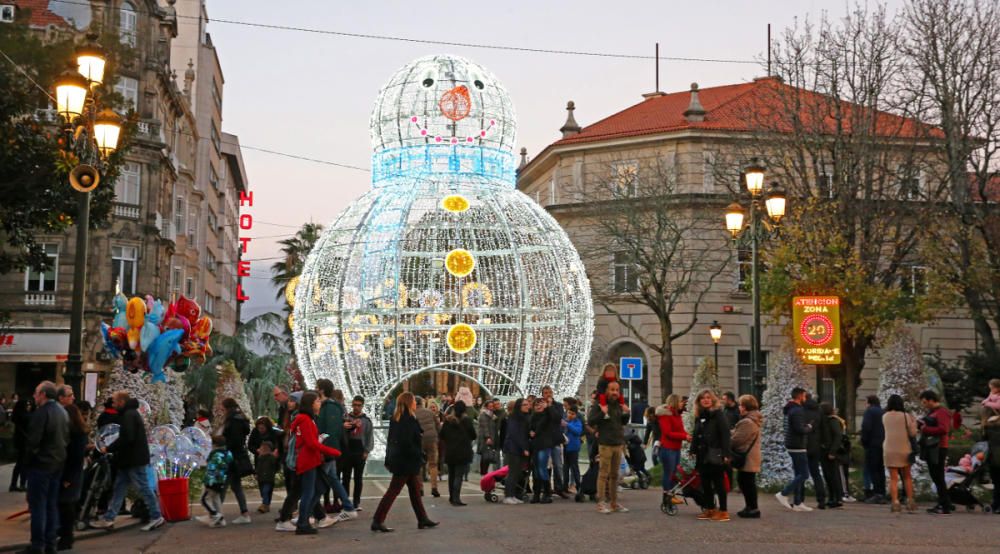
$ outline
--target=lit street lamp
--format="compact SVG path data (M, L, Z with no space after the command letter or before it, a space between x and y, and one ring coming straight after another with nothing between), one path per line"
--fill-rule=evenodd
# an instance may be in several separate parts
M100 110L96 89L103 81L106 62L102 48L94 42L96 36L90 35L88 43L76 49L75 71L69 70L60 75L55 84L57 111L64 121L66 140L62 148L78 157L79 163L69 174L71 187L80 192L77 219L75 266L73 282L69 345L64 381L73 388L78 398L82 398L82 341L89 233L90 192L100 184L100 172L107 158L117 148L121 132L121 118L109 109Z
M784 190L777 183L772 183L764 199L764 180L766 168L755 159L744 170L745 183L751 198L749 211L750 225L744 226L745 213L743 207L735 201L725 209L725 224L734 241L747 241L751 244L752 262L752 278L753 322L751 333L751 364L753 393L760 399L760 387L763 376L761 369L761 338L760 309L759 264L758 250L760 242L768 238L777 228L785 214L786 198ZM717 332L721 338L721 327ZM715 330L713 325L713 340Z
M713 341L714 345L714 358L716 370L717 372L719 367L718 352L718 347L722 334L722 329L718 321L713 321L710 327L710 335Z

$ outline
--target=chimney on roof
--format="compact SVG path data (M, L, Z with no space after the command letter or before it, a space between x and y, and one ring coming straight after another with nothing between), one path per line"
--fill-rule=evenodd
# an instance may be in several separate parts
M568 113L566 123L559 129L564 138L580 133L582 129L575 120L574 116L575 104L572 100L567 102L566 109Z
M697 83L691 83L690 94L690 102L688 108L683 113L686 120L690 122L697 122L704 121L706 112L699 100L698 93L699 88Z
M193 60L189 58L188 68L185 72L184 81L184 86L183 93L190 101L191 99L192 84L195 79L195 74Z
M528 162L527 151L527 147L521 147L520 152L520 163L517 169L518 172L526 166Z

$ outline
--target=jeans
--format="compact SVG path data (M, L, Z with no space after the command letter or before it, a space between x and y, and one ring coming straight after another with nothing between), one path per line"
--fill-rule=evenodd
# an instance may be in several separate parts
M715 498L718 497L718 509L721 511L727 511L727 494L725 486L725 479L726 473L725 466L709 464L704 464L698 468L702 484L704 509L715 509L716 505Z
M940 448L937 463L928 462L928 470L936 489L938 498L938 505L942 507L951 507L952 504L948 497L947 488L944 476L947 452L947 448Z
M147 466L138 466L127 468L120 468L116 477L112 499L103 517L108 521L113 521L123 504L129 484L133 485L148 508L151 521L155 521L161 517L159 502L154 492L150 487Z
M505 483L505 497L519 497L521 492L519 489L524 467L528 461L528 457L513 453L508 452L506 455L508 467L508 473Z
M886 493L886 483L883 448L865 448L865 464L864 468L865 482L865 489L871 491L875 494L884 496Z
M680 450L668 449L661 446L659 450L659 455L658 457L663 469L662 486L664 492L670 491L676 484L674 477L676 473L676 469L679 463L681 454Z
M206 488L203 493L201 500L202 504L208 512L210 516L215 516L220 513L221 513L223 505L222 494L225 490L220 491Z
M355 511L354 505L351 502L342 482L341 481L337 472L336 459L323 463L320 470L325 474L325 479L321 480L324 493L332 488L332 492L340 499L344 511Z
M749 512L758 510L758 493L756 481L757 476L757 472L751 472L737 471L737 481L745 500L745 510Z
M299 506L299 517L296 525L297 529L307 529L311 527L309 520L309 514L314 511L317 498L317 486L316 482L318 469L314 468L303 473L299 476L300 480L301 496Z
M581 476L579 466L579 451L564 451L563 476L563 480L567 488L571 482L579 490L581 483Z
M535 478L539 483L534 484L536 488L540 488L540 483L549 481L549 461L553 455L553 450L552 448L538 450L535 454Z
M59 527L59 508L58 503L62 471L46 471L38 469L27 469L28 491L27 495L29 508L31 516L30 524L32 548L40 551L46 549L55 549Z
M840 465L838 461L826 458L821 461L822 469L829 495L829 502L831 505L841 503L844 495L841 482Z
M563 477L563 469L564 447L560 445L552 448L551 455L553 490L560 491L564 491L566 487L566 481Z
M787 484L781 492L782 495L786 497L794 496L793 501L793 505L803 504L804 500L804 484L809 474L809 466L808 457L805 452L788 452L791 458L794 474L793 480Z
M363 479L366 462L366 459L359 453L348 453L341 458L338 466L340 473L342 483L348 496L351 496L352 475L353 477L353 490L352 503L356 509L360 504L363 485Z
M394 501L401 491L404 484L407 488L412 508L419 522L427 521L429 519L427 515L421 499L422 489L422 480L419 474L411 475L393 475L388 488L381 500L377 508L373 518L374 523L383 524Z
M229 470L228 484L236 497L241 514L245 514L248 513L246 498L242 485L242 481L237 471L235 461L229 465L228 472Z
M819 455L814 456L808 455L808 464L809 474L813 482L817 501L821 505L825 504L827 499L826 488L824 485L824 479L820 469L821 460ZM839 497L835 496L831 490L830 501L833 502L839 501ZM804 482L801 486L803 489L803 499L804 497Z
M271 504L274 487L274 482L265 482L263 483L259 483L259 489L261 496L262 501L262 505L267 506Z
M598 502L610 502L613 506L617 504L617 495L618 489L619 473L623 452L623 446L619 445L612 446L606 445L599 445L599 469L597 485L597 496Z
M456 502L460 501L461 490L463 481L463 475L469 468L471 464L448 464L448 480L449 500L452 502Z

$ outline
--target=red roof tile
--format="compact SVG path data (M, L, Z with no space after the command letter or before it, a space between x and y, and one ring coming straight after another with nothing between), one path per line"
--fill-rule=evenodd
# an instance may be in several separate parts
M690 91L676 92L650 98L586 127L580 133L558 140L551 146L558 146L692 129L744 132L768 130L777 131L792 129L782 115L788 113L784 106L794 100L804 106L800 111L800 117L808 122L818 114L827 114L832 104L827 96L786 85L776 77L757 79L752 82L699 89L699 99L706 112L704 121L689 121L683 116L690 103ZM914 119L905 118L885 112L878 112L875 122L878 136L901 138L918 138L937 131ZM848 114L861 107L841 100L838 108ZM822 123L830 131L834 131L835 119L827 116ZM850 115L842 119L851 121Z
M14 3L19 10L30 11L30 18L28 22L30 27L47 27L51 25L63 27L71 27L70 23L66 21L63 17L49 10L49 0L16 0Z

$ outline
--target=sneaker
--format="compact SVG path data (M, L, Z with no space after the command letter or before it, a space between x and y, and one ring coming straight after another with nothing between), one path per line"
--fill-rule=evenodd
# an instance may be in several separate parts
M362 512L363 510L363 508L359 505L355 505L355 512Z
M214 518L209 527L218 528L225 527L227 523L222 513L220 513Z
M671 503L674 505L679 505L684 504L684 500L676 496L672 496L671 499Z
M295 532L296 535L316 535L318 532L316 528L312 527L308 527L306 528L296 529Z
M201 515L203 516L198 516L193 519L198 522L209 526L214 522L214 517L210 515Z
M758 519L761 517L761 513L759 510L755 510L749 511L744 510L737 513L738 517L748 519Z
M711 520L715 513L715 509L706 509L701 512L695 519L702 521L707 521Z
M612 513L612 512L608 505L603 502L599 502L597 506L597 509L598 513L604 514L608 514Z
M927 513L937 515L951 515L951 511L948 507L935 506L935 507L927 509Z
M89 523L92 528L103 529L112 529L114 525L114 521L101 518L100 519L94 520Z
M267 513L270 511L270 510L268 505L263 505L263 504L258 507L257 511L262 514Z
M515 505L522 504L522 502L514 497L505 497L502 502L502 504L509 505Z
M351 511L343 510L337 516L339 521L347 521L357 519L358 515L356 511Z
M727 522L731 520L727 511L716 511L711 518L710 521L715 522Z
M625 513L629 512L629 509L619 504L615 504L611 507L613 511L619 513Z
M285 522L280 522L276 525L275 530L281 532L294 532L297 526L290 521L283 521Z
M813 511L813 509L804 504L798 504L794 506L793 505L792 510L798 512L809 512Z
M334 525L340 521L339 517L332 516L328 516L316 522L315 528L322 529L330 527Z
M857 499L849 495L845 495L842 499L842 502L853 503L857 501Z
M147 524L141 527L141 531L152 531L160 527L165 523L165 519L161 516L162 517L152 520Z
M295 516L290 520L293 525L297 525L298 521L298 516ZM316 521L314 517L310 516L309 521L310 525L315 525Z
M251 522L251 518L247 515L241 515L233 520L233 524L241 525L244 524L250 524Z
M785 496L780 492L779 492L774 496L780 504L786 508L793 509L791 502L789 501L789 497Z

